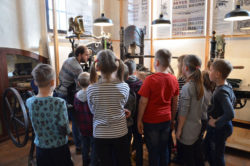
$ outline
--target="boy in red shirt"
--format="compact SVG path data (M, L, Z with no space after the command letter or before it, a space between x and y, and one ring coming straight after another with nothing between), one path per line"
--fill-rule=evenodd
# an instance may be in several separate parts
M176 77L168 73L168 68L170 64L171 58L171 53L165 49L161 49L156 52L154 63L154 66L156 73L147 77L144 82L139 92L138 92L141 96L139 104L139 109L137 121L138 129L139 133L142 134L144 130L144 135L146 144L149 154L149 162L150 166L156 166L160 165L163 166L167 166L169 161L168 156L168 140L170 132L170 127L172 127L171 119L174 119L175 113L176 111L179 92L179 86Z

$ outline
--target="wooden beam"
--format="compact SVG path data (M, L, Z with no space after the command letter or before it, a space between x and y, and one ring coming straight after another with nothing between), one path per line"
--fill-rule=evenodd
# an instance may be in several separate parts
M204 64L206 69L207 67L207 63L209 59L210 41L210 35L209 37L210 33L210 29L209 31L210 27L210 10L211 0L208 0L207 3L207 10L206 14L207 12L206 25L206 38L205 53L205 62Z
M151 23L150 21L151 31L150 44L150 48L151 52L150 50L150 55L154 55L154 49L153 40L154 42L153 35L153 26L151 26L151 24L153 20L153 0L151 0ZM155 59L151 58L150 65L150 71L153 71L153 66L154 60Z
M175 40L188 39L204 39L207 37L203 36L199 36L195 37L180 37L166 38L156 38L153 40Z
M52 0L53 17L53 33L54 37L53 35L54 39L53 37L54 43L54 49L55 63L56 79L56 85L60 84L59 83L59 55L58 40L57 22L56 7L56 0Z
M123 27L124 26L123 13L123 0L120 0L120 27Z

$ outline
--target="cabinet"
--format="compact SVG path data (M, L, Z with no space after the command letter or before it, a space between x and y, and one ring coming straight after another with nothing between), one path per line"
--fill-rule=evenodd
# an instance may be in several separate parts
M19 49L11 48L6 48L0 47L0 107L0 141L4 140L4 139L8 138L8 135L4 125L3 118L3 94L6 88L11 87L13 87L20 91L25 91L30 89L30 82L32 79L31 72L34 67L39 63L47 63L48 59L37 54L29 51Z

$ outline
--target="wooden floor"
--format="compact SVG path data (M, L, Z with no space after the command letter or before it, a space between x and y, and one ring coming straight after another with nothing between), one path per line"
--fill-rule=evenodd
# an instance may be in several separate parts
M29 142L25 147L21 148L19 148L15 147L13 143L9 140L4 142L0 143L0 166L27 166L28 156L30 145L30 140ZM237 151L227 150L226 155L225 153L226 166L250 166L250 156L248 156L248 154ZM70 148L72 156L75 166L82 166L82 164L81 155L76 155L74 146L73 144ZM147 153L146 147L144 147L144 166L148 166ZM173 163L169 166L178 166L180 165L174 164ZM132 166L135 166L134 162ZM207 162L205 166L208 166Z

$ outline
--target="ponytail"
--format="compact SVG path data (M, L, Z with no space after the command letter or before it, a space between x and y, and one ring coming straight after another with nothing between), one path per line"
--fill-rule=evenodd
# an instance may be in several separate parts
M97 81L97 77L98 77L95 66L96 66L96 61L93 61L95 62L91 65L90 72L90 83L96 83Z
M183 61L184 64L188 69L191 74L190 76L189 74L188 80L193 80L195 84L195 85L197 100L199 100L203 97L204 93L203 81L201 71L200 72L201 60L197 56L193 55L186 55Z
M201 72L199 68L195 68L197 69L191 74L192 75L188 78L191 79L195 82L195 84L197 100L199 100L203 97L204 93L203 81Z
M119 64L117 71L117 75L116 75L118 79L122 82L124 79L124 64L120 59L116 59L117 62L118 60Z

